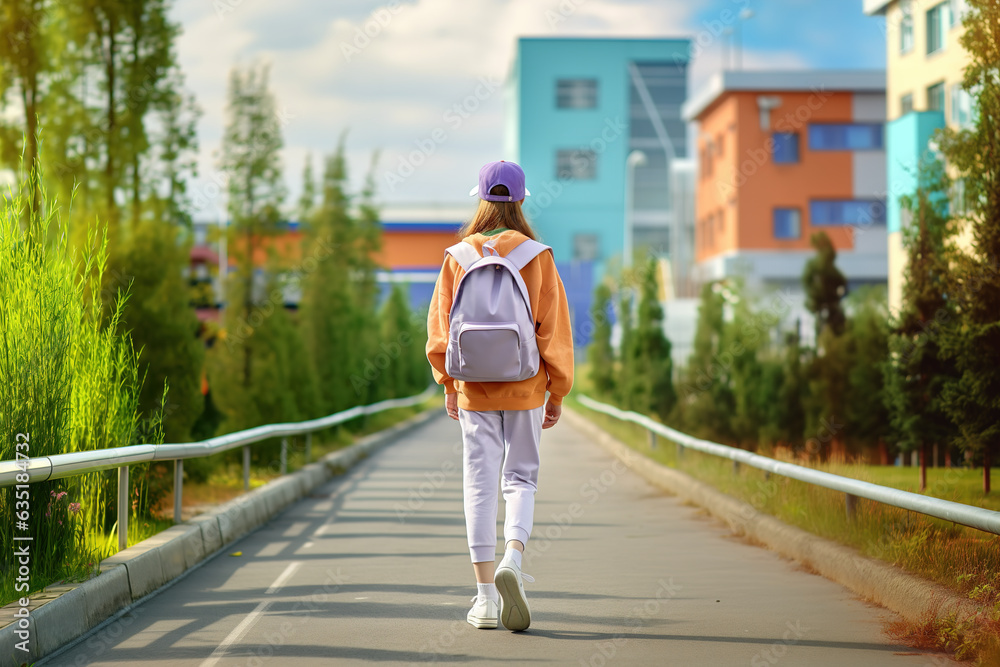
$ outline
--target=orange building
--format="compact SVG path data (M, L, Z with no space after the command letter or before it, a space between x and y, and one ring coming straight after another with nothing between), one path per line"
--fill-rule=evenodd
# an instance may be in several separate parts
M475 210L475 202L462 205L392 205L381 208L382 248L373 258L381 268L377 273L377 280L384 295L396 284L406 285L409 293L411 305L419 311L427 307L444 258L444 249L458 241L457 231ZM194 305L200 320L218 320L224 295L219 279L220 262L231 270L235 268L236 256L245 245L245 238L233 239L231 248L220 245L217 222L196 221L194 225L188 277L198 296ZM283 232L259 239L255 242L253 261L255 267L265 268L271 251L281 257L286 265L295 266L303 265L309 259L303 256L302 233L297 222L285 222ZM285 287L285 306L294 308L300 300L299 286L292 284ZM322 253L325 248L316 248L315 252Z
M884 127L886 108L884 71L819 71L727 71L712 76L705 88L683 106L684 119L697 123L698 170L696 175L695 234L695 280L702 282L742 275L749 285L782 287L801 292L801 273L812 252L810 236L819 229L828 233L838 251L837 264L852 285L887 281L886 186Z

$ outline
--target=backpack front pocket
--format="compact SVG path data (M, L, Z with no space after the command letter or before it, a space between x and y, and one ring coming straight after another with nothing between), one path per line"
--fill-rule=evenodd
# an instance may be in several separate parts
M521 371L520 337L517 323L465 323L461 325L457 338L461 374L471 381L509 381L518 379Z

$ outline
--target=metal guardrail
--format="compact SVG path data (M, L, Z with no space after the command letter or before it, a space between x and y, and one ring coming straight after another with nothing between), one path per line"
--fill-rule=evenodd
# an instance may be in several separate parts
M387 400L365 406L358 406L324 417L301 422L266 425L197 442L173 444L144 444L31 458L24 467L24 461L0 461L0 488L17 484L17 475L29 474L29 484L118 468L118 492L119 550L126 549L128 530L128 465L145 462L173 460L175 464L174 475L174 521L180 524L183 487L183 460L204 457L243 447L243 473L244 489L249 489L250 457L250 444L267 439L281 437L280 471L283 476L287 471L288 437L305 434L305 459L308 464L311 457L311 436L313 432L334 426L361 416L418 404L430 398L438 389L437 385L432 385L420 394L405 398Z
M774 474L845 493L848 515L853 514L856 498L863 498L945 520L994 534L1000 535L1000 512L887 487L768 458L745 450L696 438L661 424L644 415L630 411L624 411L585 396L578 396L580 403L590 409L645 427L651 435L656 434L676 443L681 454L687 448L734 461L734 465L743 464Z

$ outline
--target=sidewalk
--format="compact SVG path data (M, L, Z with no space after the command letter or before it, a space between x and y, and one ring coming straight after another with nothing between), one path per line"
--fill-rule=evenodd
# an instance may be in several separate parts
M532 627L525 633L474 629L464 621L475 588L465 540L462 511L460 429L443 416L416 430L226 550L242 556L220 556L49 664L230 666L440 662L456 664L649 665L944 665L950 661L895 645L881 634L881 619L889 614L853 598L845 589L732 537L723 527L649 485L565 422L544 433L535 529L522 568L537 579L525 587L532 606Z

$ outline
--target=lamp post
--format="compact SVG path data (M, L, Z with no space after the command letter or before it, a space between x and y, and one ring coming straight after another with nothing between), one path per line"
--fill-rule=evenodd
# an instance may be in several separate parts
M755 15L752 9L745 8L739 12L739 16L734 28L735 32L736 52L736 59L735 70L742 70L742 22L751 18Z
M633 227L634 205L634 176L635 168L647 164L647 155L642 150L632 150L626 160L625 199L624 222L623 268L631 268L633 256Z

